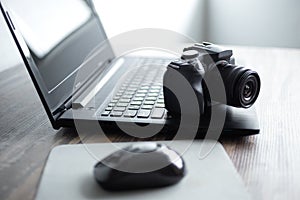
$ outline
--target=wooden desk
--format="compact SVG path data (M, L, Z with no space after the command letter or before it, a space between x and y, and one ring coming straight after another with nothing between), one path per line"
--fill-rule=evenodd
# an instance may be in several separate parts
M258 71L262 80L262 90L256 106L262 131L259 135L241 138L224 139L221 141L243 179L248 189L255 199L300 199L300 121L300 105L300 50L286 49L257 48L235 47L234 52L238 62L247 66L252 67ZM74 130L70 129L53 130L49 122L24 66L18 66L0 73L0 154L0 199L33 199L44 164L51 149L57 145L81 143ZM123 141L123 138L112 135L111 140L116 141Z

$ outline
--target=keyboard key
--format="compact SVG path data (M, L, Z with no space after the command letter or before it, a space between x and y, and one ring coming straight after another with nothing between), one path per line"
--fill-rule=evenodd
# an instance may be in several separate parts
M162 83L154 83L153 86L157 86L161 87L162 85Z
M156 101L158 102L156 103L160 103L164 104L164 99L160 99Z
M114 95L113 100L119 100L121 96L115 96Z
M163 108L154 108L151 115L151 118L156 119L162 119L164 115L165 111L165 109Z
M153 107L153 105L143 105L142 108L143 109L151 110Z
M147 83L143 83L142 86L142 87L146 86L150 86L151 85Z
M110 116L113 117L121 117L123 113L124 112L114 111L112 112L111 112Z
M132 105L134 106L129 106L128 109L131 110L137 110L141 107L137 105Z
M116 93L115 97L116 96L122 96L123 92L118 91L120 92Z
M122 98L126 99L130 99L134 96L132 95L123 95Z
M133 101L143 101L145 99L142 97L137 97L133 98Z
M160 90L161 88L161 86L153 85L155 86L151 86L151 89L156 89Z
M157 108L165 108L165 104L159 103L158 103L154 106Z
M117 95L121 95L126 91L124 89L119 89Z
M129 99L123 98L119 100L119 102L124 103L128 103L132 100Z
M144 105L154 105L155 103L155 101L146 101L145 100Z
M139 88L140 90L140 84L138 84L140 83L136 84L130 83L130 87L135 88L136 88L135 90L136 92ZM140 81L141 81L140 79L139 83Z
M147 86L143 86L139 88L142 90L147 90L151 87Z
M149 92L152 93L159 93L161 91L157 89L150 89Z
M126 91L132 91L134 92L138 89L135 87L130 87L126 89L128 90Z
M159 96L159 93L148 93L148 96L151 97L155 97Z
M126 107L116 107L112 110L117 111L125 111L126 109Z
M101 116L109 116L110 112L111 111L106 111L102 112Z
M150 116L151 110L146 110L142 109L138 111L137 117L140 118L148 118Z
M139 105L139 106L143 103L140 101L133 101L129 104L132 105Z
M133 91L127 91L123 94L126 95L134 95L136 93Z
M147 95L144 93L139 93L134 96L136 97L145 97Z
M110 111L114 108L110 107L105 108L105 111Z
M137 93L147 93L147 90L138 90Z
M117 103L119 101L116 99L114 99L109 102L111 103Z
M156 101L157 98L155 97L146 97L146 99L144 100L149 101Z
M110 107L114 107L115 105L115 103L109 103L108 106Z
M131 117L132 118L136 116L137 112L137 110L128 110L124 113L124 117Z
M131 86L136 86L137 87L140 83L140 81L136 80L132 82L131 81Z
M127 107L128 105L128 103L117 103L116 106L119 107Z

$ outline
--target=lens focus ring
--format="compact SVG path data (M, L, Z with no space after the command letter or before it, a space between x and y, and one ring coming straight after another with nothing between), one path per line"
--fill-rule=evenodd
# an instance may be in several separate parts
M229 64L226 62L222 62L217 65L223 80L226 92L227 101L226 103L231 106L237 107L248 108L253 105L257 98L259 94L260 88L260 80L259 76L256 72L246 68L239 66Z

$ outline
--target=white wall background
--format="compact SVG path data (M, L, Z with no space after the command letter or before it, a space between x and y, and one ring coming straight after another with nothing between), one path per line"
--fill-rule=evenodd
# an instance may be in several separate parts
M204 6L204 0L147 0L95 0L95 6L99 14L100 18L109 37L111 37L123 32L129 31L142 28L159 28L172 30L188 36L196 40L200 40L203 36L201 32L204 24L203 12ZM192 26L194 30L190 30Z
M300 48L300 0L208 0L207 8L209 14L207 18L207 40L218 43L227 44L232 44L256 46L270 46L285 47Z
M300 0L95 0L95 4L108 35L110 37L126 31L141 28L162 28L172 30L188 36L197 41L205 40L223 44L260 46L270 46L300 48ZM20 57L1 15L0 20L0 71L15 65L21 62ZM14 0L1 0L5 3L13 2L20 2L20 5L26 1Z

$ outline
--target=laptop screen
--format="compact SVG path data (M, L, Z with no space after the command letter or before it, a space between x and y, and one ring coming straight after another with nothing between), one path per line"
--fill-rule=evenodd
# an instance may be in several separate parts
M45 92L46 98L48 105L52 111L63 102L71 95L76 72L91 53L106 39L106 35L98 18L89 2L85 0L26 0L22 1L16 0L9 0L6 4L10 11L14 21L26 43L43 82L43 86L47 91ZM104 59L108 59L114 57L112 52L106 53Z

